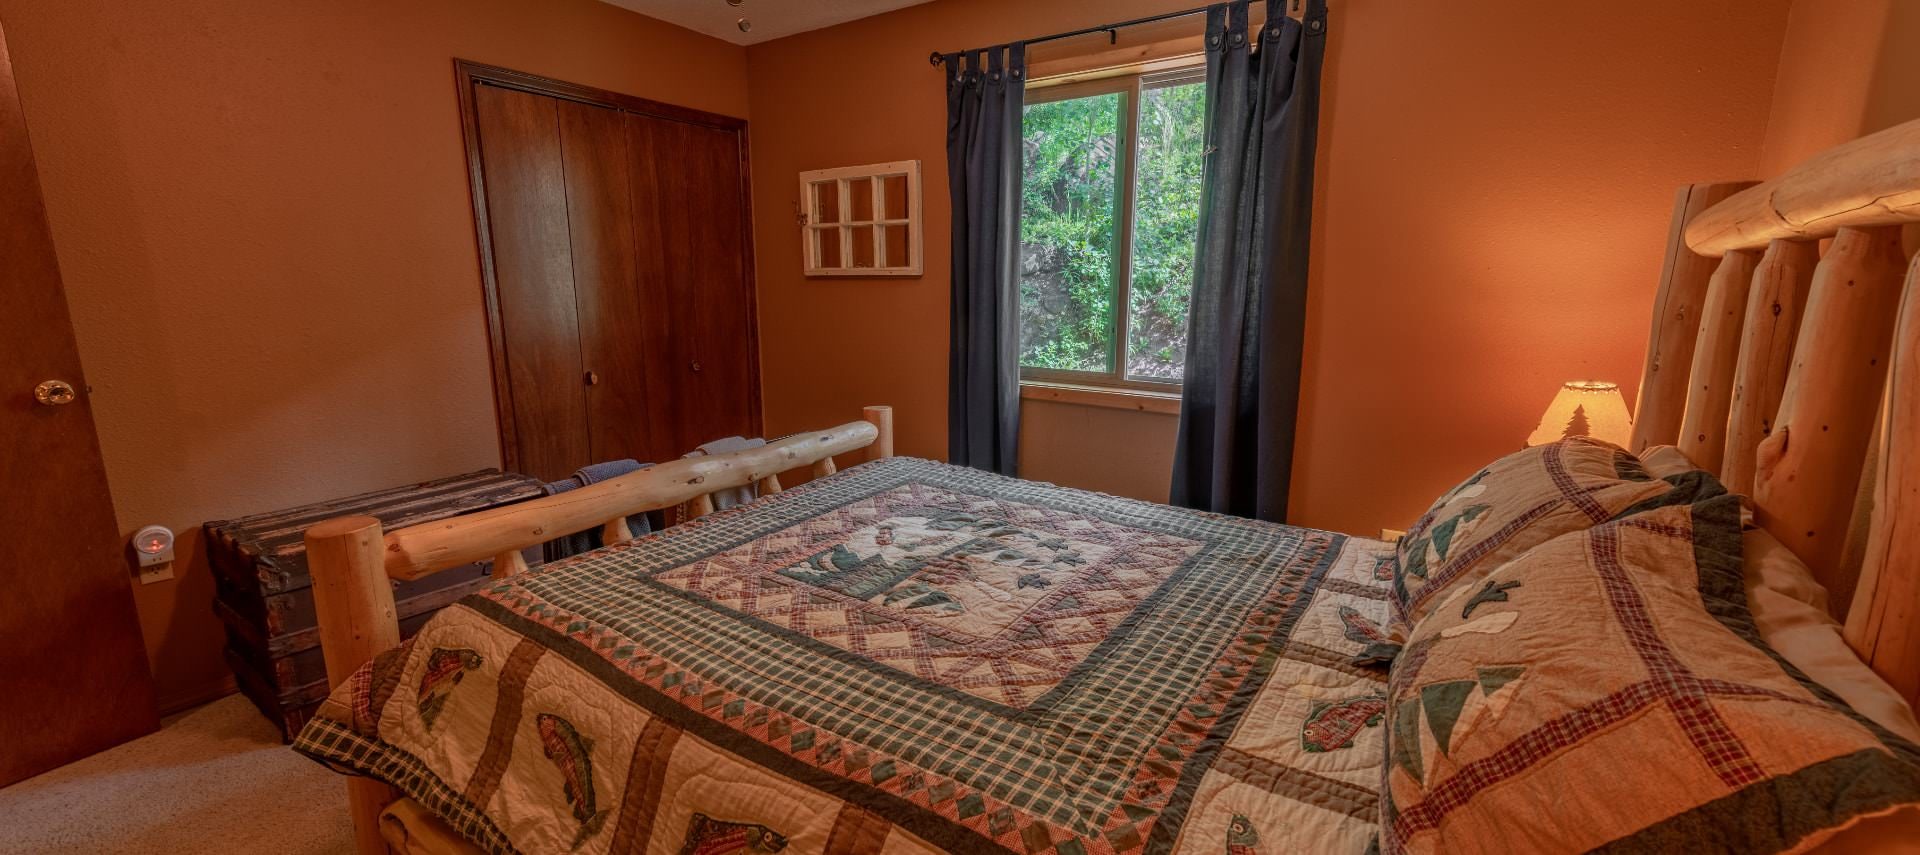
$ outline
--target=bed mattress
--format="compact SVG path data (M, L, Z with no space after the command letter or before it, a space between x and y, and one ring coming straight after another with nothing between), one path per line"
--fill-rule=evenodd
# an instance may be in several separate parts
M390 781L481 848L496 852L1167 852L1364 851L1374 838L1381 767L1384 672L1356 663L1384 625L1392 552L1384 543L1104 496L908 458L889 458L492 586L442 611L412 639L340 684L296 742L296 749L337 768Z

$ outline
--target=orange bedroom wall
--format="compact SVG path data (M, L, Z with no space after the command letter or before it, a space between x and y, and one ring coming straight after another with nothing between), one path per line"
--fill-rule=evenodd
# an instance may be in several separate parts
M739 117L749 110L744 49L592 0L335 0L327 2L0 0L83 358L121 530L164 524L182 535L175 581L134 588L163 704L174 707L219 692L227 679L199 524L499 464L479 275L452 60L461 57Z
M1827 148L1920 116L1920 53L1911 48L1920 37L1920 4L1906 0L1849 0L1843 3L1797 0L1793 4L1780 54L1769 123L1762 148L1761 177L1772 177Z
M1639 7L1495 0L1435 4L1379 0L1333 0L1322 114L1306 361L1291 522L1365 534L1407 523L1448 486L1522 443L1561 381L1586 377L1617 380L1631 401L1638 379L1674 188L1684 183L1755 176L1788 9L1787 0L1643 4ZM767 423L773 433L833 422L864 402L895 404L900 453L944 458L949 253L943 86L925 60L929 51L968 48L1186 7L1194 0L939 0L871 18L753 46L747 51L754 116L754 191ZM907 280L805 280L800 273L796 174L804 170L920 158L925 180L926 276ZM1165 498L1175 420L1170 416L1030 403L1022 430L1023 475L1146 498Z

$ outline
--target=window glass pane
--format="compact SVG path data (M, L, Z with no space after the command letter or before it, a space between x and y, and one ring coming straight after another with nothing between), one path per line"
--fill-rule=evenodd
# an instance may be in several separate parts
M850 221L870 221L875 219L873 208L873 188L872 179L866 177L853 178L849 182Z
M839 201L839 182L835 181L814 182L811 186L814 199L815 222L824 224L840 222Z
M821 268L842 268L840 227L811 228L811 236L815 244L816 257Z
M1021 231L1020 288L1021 365L1040 368L1104 372L1112 370L1114 347L1112 334L1117 291L1114 274L1118 118L1125 102L1119 93L1027 105L1024 114L1024 164Z
M850 266L854 268L871 268L875 266L875 240L874 227L870 225L852 226L852 256Z
M1137 128L1135 213L1129 304L1127 376L1132 379L1178 382L1182 379L1202 180L1205 100L1204 81L1143 90Z
M890 225L884 227L883 237L885 250L884 255L884 266L892 268L901 268L909 265L911 244L907 225Z
M906 175L892 175L883 178L883 210L879 213L881 219L907 219L907 213L908 184Z

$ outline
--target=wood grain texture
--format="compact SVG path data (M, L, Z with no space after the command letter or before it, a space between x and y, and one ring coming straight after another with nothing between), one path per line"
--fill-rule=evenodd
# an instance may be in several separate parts
M658 355L639 345L641 320L650 312L665 311L664 306L652 305L638 284L636 266L647 263L636 255L623 113L611 107L554 99L558 106L565 177L566 214L573 270L572 297L578 310L578 345L583 367L596 379L584 389L589 460L602 461L629 458L644 461L667 459L680 451L672 437L660 435L648 418L659 391L649 386Z
M496 580L511 578L526 572L529 568L528 562L519 549L505 551L496 555L491 564L490 576Z
M877 431L876 441L869 447L869 460L876 460L894 456L894 431L892 406L876 405L863 408L863 418L875 427Z
M1913 120L1826 150L1772 180L1744 190L1689 222L1685 240L1694 252L1715 257L1735 249L1757 249L1779 238L1816 239L1835 234L1839 228L1890 225L1920 220L1920 142L1920 120Z
M399 645L400 635L391 586L383 565L384 538L379 520L369 516L348 516L326 521L307 529L304 538L314 581L313 590L329 684L338 686L378 654ZM354 823L356 851L364 855L382 855L387 851L380 831L379 812L399 795L390 786L370 778L354 777L347 779L349 807Z
M1710 278L1689 375L1688 391L1678 444L1681 451L1699 467L1716 472L1721 468L1728 431L1728 421L1748 297L1759 254L1747 251L1734 251L1723 257Z
M510 467L551 481L594 459L664 460L716 436L761 434L758 352L745 121L461 60L457 63L468 142L504 457ZM489 130L503 120L485 115L504 101L546 104L553 112L552 148L532 127ZM527 156L498 158L489 140L504 137ZM545 282L539 301L515 296L516 282ZM546 267L529 275L526 257L542 260Z
M661 309L644 340L665 385L655 404L672 419L671 434L676 449L690 448L718 437L760 434L756 316L748 248L744 139L742 133L630 114L626 120L641 288Z
M679 459L559 494L396 531L387 536L386 573L394 579L412 579L448 568L536 545L558 536L601 526L606 520L674 506L706 496L715 491L750 485L766 477L869 446L879 436L875 426L860 420L823 431L795 435L744 451Z
M1634 428L1629 448L1637 453L1651 445L1678 443L1688 392L1688 379L1710 278L1718 262L1688 250L1683 233L1689 220L1742 189L1754 186L1754 181L1687 185L1676 192L1662 272L1655 300L1651 333L1634 411Z
M1866 553L1845 631L1847 641L1866 662L1910 703L1920 707L1920 256L1909 266L1893 344L1889 393L1880 430L1886 440L1880 462Z
M1817 242L1786 240L1773 240L1763 255L1751 281L1728 420L1726 447L1719 476L1730 492L1750 495L1753 486L1758 444L1771 432L1790 369L1794 344L1819 255Z
M591 462L575 293L557 99L481 84L475 90L476 123L485 181L487 215L501 325L500 349L504 354L516 445L507 453L508 468L548 481L557 480Z
M1753 494L1757 520L1806 563L1826 590L1836 618L1845 619L1857 580L1841 563L1874 422L1879 410L1905 264L1897 226L1868 229L1841 228L1815 271L1775 429L1759 446Z
M0 479L14 495L0 509L0 620L0 733L10 734L0 752L0 785L11 783L156 729L154 692L130 587L129 567L110 498L92 411L4 33L0 31L0 327ZM35 385L50 378L66 381L80 393L73 402L58 406L40 405L31 394Z

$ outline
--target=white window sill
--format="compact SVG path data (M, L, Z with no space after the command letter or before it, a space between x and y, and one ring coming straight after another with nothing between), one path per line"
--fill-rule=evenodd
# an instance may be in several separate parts
M1164 391L1025 380L1021 384L1021 398L1067 404L1177 415L1180 409L1181 396L1178 390Z

